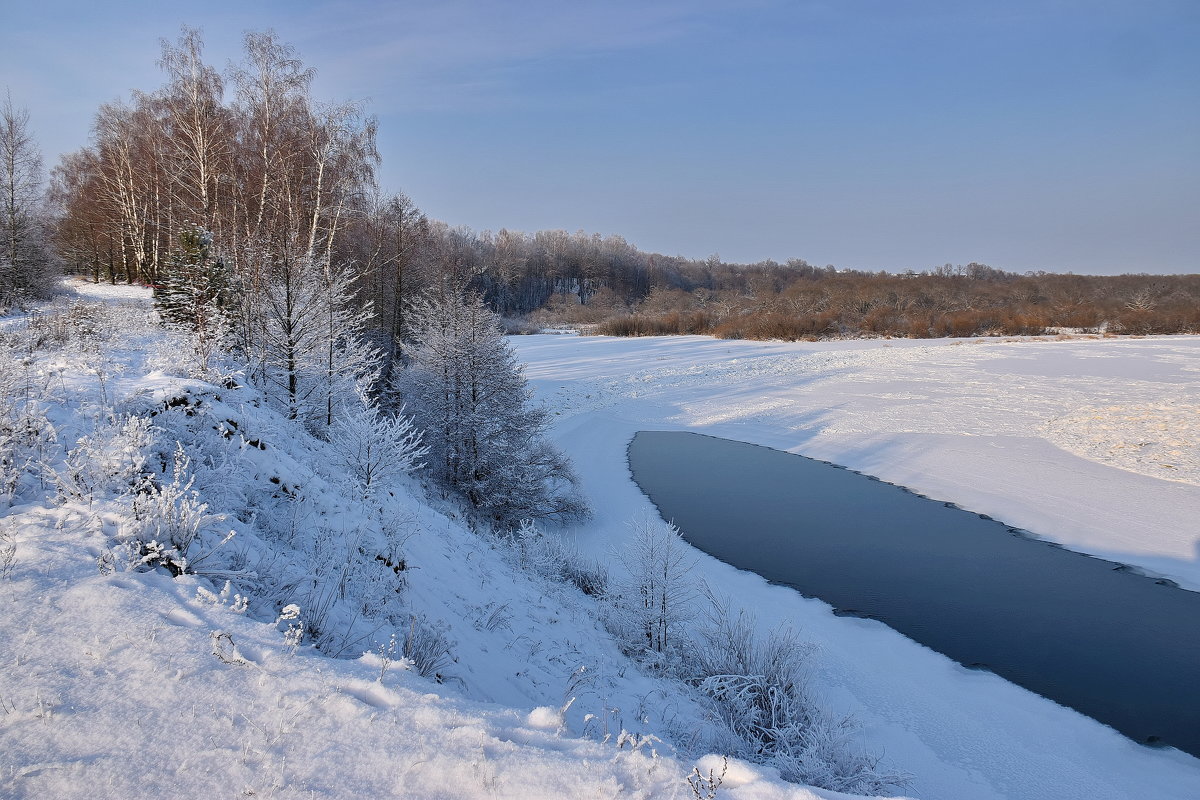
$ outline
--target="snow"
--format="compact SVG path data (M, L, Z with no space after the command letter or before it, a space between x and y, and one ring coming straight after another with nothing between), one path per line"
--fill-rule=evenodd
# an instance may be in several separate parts
M73 308L69 301L44 314L4 320L3 332L20 340L42 324L65 344L37 349L5 365L34 398L27 410L42 410L58 432L24 474L13 504L0 514L0 798L275 797L413 797L426 798L689 797L690 759L670 744L704 724L693 698L672 683L643 675L622 655L598 621L597 604L571 587L522 569L510 547L468 529L453 505L430 497L411 477L396 480L373 508L350 478L338 472L331 449L271 411L252 390L222 388L180 375L182 345L157 327L144 288L81 286L104 310ZM216 547L206 575L169 576L165 569L128 569L120 541L135 526L128 483L139 457L170 455L173 442L143 448L141 428L121 422L120 410L154 411L155 436L177 435L188 443L192 473L208 506L199 548ZM736 798L814 800L831 794L785 783L770 769L741 764ZM415 630L444 640L449 649L435 682L389 644ZM342 659L329 658L293 635L300 623L314 628L325 614L327 637L341 630ZM312 582L362 556L353 584ZM395 562L384 564L372 554L405 560L402 582ZM68 461L83 470L70 482ZM77 462L91 452L104 459Z
M70 340L5 365L30 386L57 433L25 475L13 503L0 516L0 798L275 797L695 797L686 778L725 774L716 800L833 800L844 795L784 783L773 769L676 749L706 723L692 696L675 684L639 673L602 627L595 601L531 568L514 549L469 529L458 510L409 476L369 500L334 466L337 454L273 412L252 391L219 388L185 376L181 345L156 327L144 288L77 284L79 300L104 303L110 312L67 311L46 335ZM567 533L584 551L613 563L631 521L652 509L627 474L624 447L636 429L685 428L791 449L853 466L1085 549L1122 552L1125 561L1196 583L1188 526L1197 513L1195 340L1180 338L1117 341L749 343L690 337L642 340L535 336L514 338L540 396L549 402L558 441L573 457L597 516ZM1192 798L1200 785L1200 762L1177 751L1144 749L1107 728L985 673L969 671L871 621L834 617L826 606L701 556L699 578L756 613L763 628L790 622L815 646L811 681L825 703L860 720L860 740L915 778L904 793L920 798ZM210 519L201 537L205 548L236 532L213 556L209 577L123 568L117 543L131 526L129 491L120 482L144 452L171 453L172 441L147 450L133 444L140 434L112 417L112 407L155 412L156 431L187 439ZM313 624L324 585L305 584L355 553L377 568L329 602L326 613L344 625L343 658L329 658L289 634L297 623ZM450 646L440 682L424 677L389 644L418 621ZM55 494L85 436L104 460L90 463L93 492ZM0 333L20 336L36 317L0 320ZM398 557L404 558L402 591L395 591ZM1075 371L1055 378L1055 358Z
M615 338L530 336L513 338L543 399L552 407L572 411L563 424L576 427L592 416L629 418L642 426L696 430L828 460L990 516L1075 549L1139 567L1200 590L1200 397L1200 337L1161 337L1140 339L870 340L794 344L713 340L706 337ZM561 439L581 463L590 456Z
M862 340L808 343L724 341L703 337L511 337L539 397L557 414L556 440L572 456L597 515L572 531L583 549L601 555L624 547L623 523L650 508L626 470L625 447L637 429L685 429L783 449L848 466L1062 543L1200 588L1200 337L925 340ZM828 606L703 556L701 578L756 611L764 628L787 622L820 647L813 680L830 704L859 718L868 743L917 777L906 791L921 798L1193 798L1200 795L1200 761L1176 750L1143 748L1096 722L984 672L968 670L873 621L833 616Z

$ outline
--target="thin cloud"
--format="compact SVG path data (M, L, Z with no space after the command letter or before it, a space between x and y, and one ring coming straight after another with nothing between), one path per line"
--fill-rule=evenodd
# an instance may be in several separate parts
M367 89L382 112L390 108L447 110L517 104L524 68L557 59L576 59L590 55L652 47L689 36L704 28L710 16L743 6L726 2L650 4L632 2L569 4L554 2L509 4L460 2L395 7L367 16L353 14L358 3L338 4L305 21L315 27L311 37L324 40L321 72L333 85L353 84Z

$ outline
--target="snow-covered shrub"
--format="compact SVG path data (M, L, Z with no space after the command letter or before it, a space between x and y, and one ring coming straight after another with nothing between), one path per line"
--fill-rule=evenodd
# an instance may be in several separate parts
M275 585L267 591L280 601L297 604L304 609L305 639L328 656L358 655L371 647L370 642L382 628L401 629L408 621L402 595L406 585L402 558L377 554L377 547L386 536L369 519L359 518L353 529L336 529L312 519L303 521L290 538L286 554L263 571ZM294 506L308 505L310 501L294 500Z
M129 345L132 338L157 331L157 315L146 313L146 309L137 302L100 302L62 298L30 313L23 328L16 331L24 350L31 354L38 351L54 351L95 352L101 344L118 342L125 346Z
M735 617L724 604L714 602L707 625L701 628L699 647L695 651L694 663L688 666L694 671L692 680L703 692L714 700L724 722L743 740L762 749L784 741L790 728L808 725L813 705L805 693L803 672L810 650L800 643L794 631L784 630L775 631L762 638L756 634L753 617L741 611Z
M304 621L301 617L301 610L299 606L294 604L289 604L282 608L276 620L276 628L283 627L283 639L285 648L290 655L294 655L304 639L306 630Z
M55 479L61 495L89 502L106 493L123 494L134 491L147 476L149 448L154 444L155 438L149 418L141 416L116 417L101 421L93 432L80 438L65 460L63 469L56 474Z
M451 652L451 643L442 629L429 622L423 615L419 616L410 616L408 629L404 639L402 654L415 672L424 677L432 677L440 682L445 678L444 672L452 661Z
M30 313L25 331L26 345L29 351L57 349L73 342L79 342L96 338L103 329L103 309L101 305L78 300L70 302L60 300L39 313Z
M698 766L694 766L691 773L687 777L687 782L692 791L694 800L714 800L728 772L728 756L723 756L722 761L721 772L717 773L715 766L710 767L705 775Z
M421 459L429 452L429 448L421 444L422 434L403 413L403 408L394 415L382 414L373 400L360 388L357 393L357 401L348 402L337 415L327 435L335 451L337 463L357 485L363 497L369 498L389 482L422 466Z
M205 381L217 386L230 387L241 382L245 368L238 360L234 353L235 340L226 323L203 333L184 327L170 327L170 334L154 340L148 350L147 365L165 374Z
M12 536L8 531L0 530L0 579L6 578L10 575L15 562L16 544Z
M851 739L858 728L851 718L836 716L821 707L808 692L804 673L812 650L791 629L780 629L759 636L753 617L741 611L734 617L726 603L712 599L710 614L688 667L692 673L691 682L712 701L714 711L729 736L716 736L724 750L737 757L774 766L785 779L845 793L879 795L905 783L907 777L881 768L879 757L860 750Z
M544 578L569 582L586 594L596 597L603 597L608 587L608 574L606 568L598 561L587 559L560 537L551 535L543 531L531 520L523 520L520 526L511 536L510 545L518 566Z
M610 593L609 627L628 653L664 670L670 670L678 665L685 642L684 631L695 615L694 602L698 594L696 583L691 574L695 561L676 526L646 514L629 522L633 535L628 547L616 554L626 574L614 580Z
M250 453L259 452L261 434L256 429L255 408L246 401L252 401L254 395L248 390L226 390L192 381L154 392L146 392L123 402L123 409L152 419L156 438L165 442L181 442L188 454L195 488L211 507L235 513L247 504L247 491L253 480L255 465ZM158 455L165 467L172 457L169 451Z
M609 581L607 569L603 563L595 560L586 560L580 559L566 564L567 569L566 576L569 581L585 594L595 597L602 597L607 593Z
M364 551L355 553L353 572L353 599L358 613L365 619L388 619L396 616L400 608L403 594L408 585L405 559L401 557L376 554L370 557Z
M345 535L340 536L327 527L317 526L308 531L303 526L291 544L298 550L291 555L291 569L303 570L298 579L279 588L276 594L289 600L289 605L295 605L304 609L305 636L323 652L336 656L345 648L350 626L340 601L350 587L350 580L354 567L356 547L348 544Z
M18 358L13 352L0 352L0 500L9 503L17 493L23 478L31 474L42 457L45 447L56 440L56 431L48 419L37 387L33 385L25 359Z
M215 593L202 586L197 586L195 601L205 604L227 608L234 614L243 614L248 610L249 599L239 593L233 593L231 582L226 580L220 593Z
M333 447L314 438L299 420L288 420L261 400L261 394L251 387L224 388L187 381L135 397L127 405L151 417L161 440L180 442L190 460L188 475L195 501L207 504L206 513L219 512L228 516L239 532L234 544L216 550L199 571L207 575L232 579L238 592L251 599L255 609L278 608L292 603L304 609L304 641L330 656L355 656L369 648L380 631L396 630L400 641L410 618L404 595L408 575L403 541L414 532L414 522L400 500L383 493L378 506L363 504L361 492L347 485ZM210 551L221 530L201 534L206 546L193 545L186 559L194 568L197 555ZM168 464L172 459L170 452L156 456Z
M126 520L122 537L140 546L143 564L150 566L164 566L174 575L197 571L199 565L232 536L233 532L215 542L204 552L196 553L191 549L204 532L226 517L222 514L210 514L193 487L194 478L189 472L190 461L181 443L176 445L170 481L156 482L148 475L133 498L133 519Z

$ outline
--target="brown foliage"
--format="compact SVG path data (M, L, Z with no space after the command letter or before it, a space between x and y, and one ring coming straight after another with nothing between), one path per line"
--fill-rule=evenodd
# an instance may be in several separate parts
M799 272L790 283L775 276L778 291L762 281L739 280L740 291L655 292L653 302L643 303L634 314L608 319L596 332L614 335L649 335L702 332L724 338L799 340L846 336L949 337L1043 335L1058 329L1135 334L1200 333L1200 275L1174 276L1127 275L1110 277L1042 274L1019 276L975 265L975 269L895 276L884 274Z
M824 312L812 315L792 315L776 312L762 313L746 313L725 321L714 327L710 332L717 337L725 339L744 339L814 340L838 334L836 313Z
M702 312L682 313L673 311L658 316L642 314L623 315L609 319L597 326L594 332L600 335L625 336L648 336L702 334L711 332L712 322L709 316Z

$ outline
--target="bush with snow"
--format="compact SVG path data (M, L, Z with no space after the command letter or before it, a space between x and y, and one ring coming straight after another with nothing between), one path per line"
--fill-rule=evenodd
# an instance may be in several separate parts
M4 579L10 575L15 561L17 547L13 535L5 530L0 530L0 579Z
M852 739L858 727L850 717L838 717L822 706L806 689L805 674L813 649L802 643L794 630L778 629L761 636L753 616L743 610L732 614L727 602L709 596L709 616L700 630L693 658L689 660L690 681L710 700L719 725L710 734L714 748L737 757L775 767L785 779L846 793L880 795L906 784L908 776L883 768L879 757L863 751Z
M370 498L384 486L423 465L422 458L428 454L430 447L422 445L422 433L404 413L403 407L393 415L382 413L373 399L360 387L356 394L356 399L345 404L338 413L327 435L335 451L337 463L358 486L364 498Z
M452 661L451 651L452 645L444 630L439 626L432 623L423 616L414 616L410 617L408 629L404 637L401 652L406 662L421 676L433 678L439 682L444 680L444 672Z
M120 536L128 542L134 543L139 550L142 563L151 566L163 566L175 575L197 571L216 549L234 536L234 530L208 544L205 550L198 552L194 547L206 531L212 531L215 524L226 519L224 514L208 513L208 505L199 499L198 492L193 488L194 478L190 473L190 461L181 443L177 443L172 462L170 480L158 480L148 475L134 493L132 518L127 520Z
M149 448L156 442L150 419L142 416L131 415L100 420L92 432L80 437L65 459L63 467L55 476L59 492L65 496L90 503L99 496L110 494L127 494L139 488L148 477Z
M15 352L16 348L0 344L0 501L11 502L18 493L23 480L27 481L37 471L36 466L44 459L46 448L56 440L57 432L47 417L41 387L36 383L29 367L28 359Z
M586 558L559 536L544 531L531 520L523 520L520 526L509 536L502 536L503 543L513 555L515 562L520 568L543 578L571 583L586 595L601 598L607 593L609 582L608 571L602 563Z
M624 570L609 586L607 624L627 653L660 673L679 676L706 698L713 719L701 739L705 749L773 766L785 779L843 792L881 794L903 785L907 777L880 767L880 759L856 747L853 738L857 728L852 719L831 714L806 689L805 672L812 650L790 629L761 634L752 616L742 610L732 612L727 602L718 599L691 574L696 560L675 526L647 514L628 522L633 535L628 545L615 555ZM716 792L716 778L693 775L692 789Z
M691 573L697 560L675 526L646 514L628 522L633 534L628 546L615 555L625 573L615 580L610 595L609 627L628 653L663 671L672 672L681 662L687 641L686 631L695 614L695 602L699 596L699 589Z

